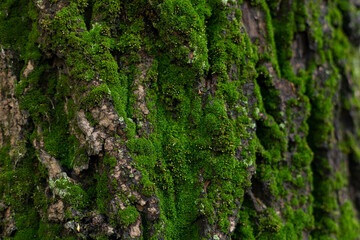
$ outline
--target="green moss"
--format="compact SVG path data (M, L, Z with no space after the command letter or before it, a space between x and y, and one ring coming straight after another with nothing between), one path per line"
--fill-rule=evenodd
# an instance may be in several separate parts
M154 27L158 29L162 42L161 44L165 44L172 49L171 54L183 63L190 63L201 73L209 69L205 31L205 18L210 15L210 10L208 5L203 1L198 1L197 4L192 5L191 0L181 1L176 0L174 1L165 1L159 4L158 7L160 12L159 21L153 22ZM186 36L186 38L178 38L179 35Z
M128 227L131 224L135 222L139 216L139 212L137 211L136 207L132 206L128 206L127 208L123 210L119 210L118 215L121 226L122 224L124 227Z
M42 237L41 222L37 209L44 211L47 209L47 200L42 191L45 186L46 173L43 166L41 166L35 157L34 151L31 147L27 146L27 152L15 167L9 155L10 148L7 146L0 147L0 167L2 170L0 174L0 194L4 203L11 207L11 211L14 215L15 223L17 228L17 232L14 239L38 239Z
M87 194L79 185L72 182L67 178L60 178L55 180L51 179L49 181L49 185L51 189L53 189L56 194L67 203L74 207L78 209L82 209L86 208L89 204L89 200Z
M198 219L206 217L209 224L227 234L230 225L229 218L240 208L234 239L303 239L302 233L311 231L313 239L342 236L356 240L358 227L351 204L339 205L333 193L347 186L344 167L329 176L325 173L333 170L329 160L320 153L323 146L334 147L333 104L341 74L346 76L341 63L348 57L350 45L342 30L343 12L350 8L344 1L328 2L328 16L321 16L320 1L250 1L251 5L266 18L266 46L259 55L259 42L252 43L244 29L241 10L234 8L235 1L210 0L132 1L73 1L58 11L54 19L46 16L39 23L44 31L42 38L38 40L36 12L32 3L11 1L1 2L0 25L0 43L20 51L22 60L34 59L35 69L25 80L22 76L16 90L22 108L28 112L34 125L42 129L42 137L35 128L28 141L43 137L45 150L57 159L67 171L88 158L84 149L80 149L77 138L69 133L77 110L83 108L92 126L99 124L88 111L108 101L113 102L126 135L122 137L141 175L140 183L132 187L146 196L155 196L159 199L160 211L159 221L154 224L154 238L185 239L200 239ZM46 171L36 163L34 149L15 170L8 154L9 146L0 149L0 194L21 213L17 219L19 230L16 238L54 238L61 227L41 222L35 211L29 211L33 205L46 211L47 201L41 191L45 186ZM116 184L110 184L109 177L118 160L106 154L99 164L103 169L88 184L93 186L86 190L64 178L50 181L50 186L66 203L80 210L93 208L106 215L109 201L115 193ZM308 32L309 40L313 45L314 58L309 60L308 67L294 74L291 62L294 36ZM243 194L251 185L250 173L255 168L257 173L251 177L265 186L264 191L276 202L289 201L279 209L269 205L261 214L255 211L252 202ZM127 227L140 217L134 205L128 207L109 217L114 224ZM69 76L54 74L57 70L44 59L40 59L37 41L42 51L55 54L64 59ZM140 83L146 88L146 103L150 113L145 116L136 106L134 90ZM296 98L284 101L274 79L278 77L281 82L293 81ZM357 151L356 138L348 137L341 147L342 152L349 154ZM333 36L325 36L319 20L325 17ZM321 79L312 77L320 66L327 66ZM263 65L270 62L278 76L272 76ZM302 190L312 186L314 197L305 195ZM128 203L135 203L134 197L120 196ZM145 233L149 233L150 229L143 217ZM354 102L344 100L348 110ZM24 207L20 206L26 199L33 199ZM92 199L97 205L91 208ZM102 82L95 87L93 82ZM146 123L146 132L141 123ZM147 73L142 72L149 66Z
M3 1L0 5L0 9L2 10L0 14L0 32L2 33L0 37L0 41L3 46L7 48L11 46L20 53L21 60L39 59L41 55L36 43L38 35L38 31L36 22L37 18L37 14L33 3L25 0L18 1L10 0L8 1Z
M59 239L60 234L61 236L62 226L58 224L51 225L46 223L41 222L39 225L38 233L39 239Z
M62 99L69 96L69 89L67 85L69 81L68 77L62 76L58 77L53 71L55 69L46 64L42 64L33 71L26 79L22 79L16 86L16 93L20 100L20 107L28 112L32 120L43 129L42 133L43 137L45 150L52 155L64 166L68 168L72 168L77 156L80 156L83 150L79 148L78 141L75 136L71 135L68 130L70 121L74 117L77 107L74 106L72 101L68 102L67 107ZM64 111L68 108L68 112Z
M110 95L110 91L107 85L106 84L102 84L98 87L93 87L91 91L89 91L88 95L83 98L82 99L82 103L86 108L90 109L100 105L100 104L102 100L103 99Z
M114 157L109 156L105 156L103 161L105 162L103 163L111 167L112 168L114 168L116 165L117 159Z
M155 154L155 149L151 141L148 140L144 138L139 138L141 139L132 139L127 142L127 146L133 153L137 153L143 155L147 155L147 156Z
M357 239L360 226L359 228L359 223L354 214L354 209L352 205L348 200L347 202L346 202L342 205L340 209L341 213L341 216L339 220L339 232L338 236L342 236L345 239Z
M107 172L104 173L96 177L97 181L96 190L96 201L99 212L105 214L107 211L108 206L107 205L110 197L108 187L108 179Z

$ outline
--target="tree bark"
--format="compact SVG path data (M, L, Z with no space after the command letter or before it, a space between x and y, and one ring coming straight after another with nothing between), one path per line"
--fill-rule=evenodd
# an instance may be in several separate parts
M0 239L294 239L358 239L360 228L358 211L360 207L360 147L359 143L360 83L359 61L360 21L360 2L356 0L237 0L25 0L0 2Z

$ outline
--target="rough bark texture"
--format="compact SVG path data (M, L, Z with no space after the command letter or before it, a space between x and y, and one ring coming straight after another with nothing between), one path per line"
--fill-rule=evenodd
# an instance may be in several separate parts
M360 181L359 115L360 111L360 52L357 48L360 40L360 0L243 0L7 0L0 2L0 239L296 239L359 239Z

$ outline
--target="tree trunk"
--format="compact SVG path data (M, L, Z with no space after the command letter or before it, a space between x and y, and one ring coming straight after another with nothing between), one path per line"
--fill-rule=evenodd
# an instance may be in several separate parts
M360 1L354 0L142 0L7 0L0 3L0 239L151 239L359 239L360 181L360 70L360 52L357 48L360 40Z

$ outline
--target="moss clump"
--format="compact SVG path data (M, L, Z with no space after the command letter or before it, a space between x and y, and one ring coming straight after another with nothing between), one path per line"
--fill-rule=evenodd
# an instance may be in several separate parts
M50 179L49 181L49 185L51 189L53 189L56 194L67 203L74 207L79 209L83 209L87 207L89 204L89 202L87 194L79 185L75 184L65 177L64 177L54 180Z
M106 84L102 84L98 87L93 87L91 91L83 98L82 99L82 103L86 109L90 109L100 105L101 101L109 96L110 96L110 90Z
M21 60L26 62L31 59L39 59L41 55L36 43L37 39L39 35L37 27L37 15L34 4L33 2L25 0L17 1L12 0L10 1L2 1L0 4L1 13L0 11L0 32L2 33L0 37L0 43L6 48L11 47L19 52Z
M105 214L107 211L108 206L107 205L110 197L109 193L108 180L107 172L104 172L104 173L95 177L97 181L96 190L96 202L99 212Z
M3 203L11 207L11 213L13 214L15 222L17 228L17 232L14 238L17 239L38 239L41 233L40 224L41 220L37 210L46 211L48 203L47 200L42 191L45 187L47 173L46 172L45 167L40 165L35 156L34 150L29 146L27 146L27 152L15 166L12 158L10 158L9 153L10 148L8 144L0 148L0 166L1 170L0 177L0 193Z
M141 138L137 139L132 139L127 142L127 147L134 153L150 156L148 155L154 155L155 153L155 149L152 143L152 142L145 138Z
M128 206L127 208L123 210L119 210L118 215L120 224L125 227L127 227L131 224L135 222L139 216L139 212L137 211L136 207L132 206Z

